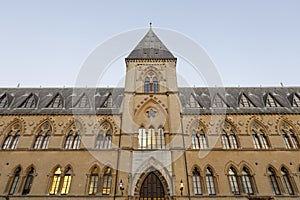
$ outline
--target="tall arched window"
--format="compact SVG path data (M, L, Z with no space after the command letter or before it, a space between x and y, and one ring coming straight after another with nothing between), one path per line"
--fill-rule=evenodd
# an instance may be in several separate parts
M193 182L194 194L197 195L201 195L202 193L201 184L200 177L200 173L196 167L195 167L193 171Z
M281 194L280 187L279 188L278 178L277 178L275 170L271 167L268 168L268 173L270 181L274 194L279 195Z
M102 193L103 195L107 195L111 194L112 180L111 172L111 168L109 167L108 167L105 172L103 178L103 182Z
M36 149L47 149L48 147L49 142L51 133L51 127L49 123L47 122L46 122L40 126L37 132L38 132L38 135L36 137L33 148Z
M206 170L205 175L206 175L205 179L206 177L206 183L207 191L209 195L214 195L216 194L215 181L213 171L212 172L211 168L207 167Z
M25 195L29 194L31 189L34 177L35 171L34 167L30 167L30 168L27 173L26 175L24 188L23 189L22 194Z
M62 171L60 167L57 167L54 172L50 188L49 193L51 195L53 195L58 194L61 180L61 177Z
M206 134L205 134L203 125L202 125L198 123L193 127L192 134L192 145L193 149L206 149L208 148Z
M231 167L228 172L228 176L231 192L234 194L240 194L240 190L239 186L237 173L235 169L232 167Z
M61 189L61 194L67 194L69 193L72 177L72 171L70 167L67 167L66 171L65 171L62 184Z
M89 184L88 193L89 195L93 195L97 193L98 192L99 184L99 170L97 166L95 166L91 171L90 177L89 180Z
M236 149L240 146L238 146L237 137L232 127L229 123L225 122L222 129L222 144L224 149Z
M290 175L289 171L284 167L282 167L281 170L281 172L283 180L284 185L287 193L291 195L294 195L295 193L294 189L292 185L293 180L291 176Z
M159 91L159 82L153 71L151 71L147 73L147 75L144 80L144 92L147 93L158 93Z
M64 146L65 149L78 149L80 148L81 138L80 132L81 126L77 121L75 127L75 123L72 124L67 131L67 133ZM78 124L78 128L77 126Z
M292 127L292 126L287 123L284 122L281 127L281 132L286 148L291 149L298 149L299 147L299 140L295 133L296 132Z
M261 126L256 123L252 126L251 130L252 132L252 138L255 150L256 149L268 149L270 146L267 137L265 133L265 131Z
M254 188L253 185L253 177L251 175L249 171L245 166L242 170L242 175L241 179L242 179L243 192L247 194L254 194L253 189Z
M156 132L153 126L150 126L147 132L146 133L146 129L143 127L139 128L139 136L138 134L139 148L142 149L164 149L165 147L164 131L163 127L160 126Z
M15 194L16 190L17 192L17 187L19 187L20 178L21 168L22 167L17 167L14 172L13 177L12 177L9 191L9 195L11 195Z
M16 149L20 136L21 131L21 127L20 123L16 123L9 127L9 129L8 133L3 143L2 148L3 149Z
M96 139L95 149L110 149L112 144L112 130L111 125L107 122L101 123L100 130Z
M158 130L156 138L156 148L159 149L163 149L165 148L165 144L164 131L163 127L159 127Z

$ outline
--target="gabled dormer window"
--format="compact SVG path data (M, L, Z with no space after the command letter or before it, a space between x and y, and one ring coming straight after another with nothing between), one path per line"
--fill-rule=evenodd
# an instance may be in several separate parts
M7 94L6 94L2 95L2 97L0 99L0 108L7 108L9 103L8 102Z
M299 96L295 93L293 96L292 106L295 107L300 107L300 100Z
M90 108L90 103L88 98L84 92L75 104L74 107L75 108Z
M37 99L36 99L34 94L31 93L22 103L19 107L20 108L35 108L37 105Z
M191 93L190 97L187 102L186 105L187 108L199 108L200 106L198 102L197 102L195 98Z
M48 104L46 107L49 108L62 108L63 106L63 100L60 94L58 93L57 93Z
M255 107L254 105L247 96L243 93L242 92L239 103L239 107L244 107L246 108Z
M217 94L214 99L212 106L214 108L227 108L228 106L223 99L224 98L221 98L219 94Z
M268 94L267 95L266 101L265 103L266 107L282 107L278 101L276 100L274 96L273 97L270 93Z

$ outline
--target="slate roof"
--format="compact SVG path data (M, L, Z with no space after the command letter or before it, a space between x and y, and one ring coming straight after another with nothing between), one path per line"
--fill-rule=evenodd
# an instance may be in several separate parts
M143 38L129 55L126 59L176 59L172 54L167 48L153 31L151 26L149 30Z
M56 115L63 114L120 114L120 108L122 103L124 90L123 88L37 88L0 88L0 106L5 105L4 108L0 108L0 115L11 114L52 114ZM179 88L179 95L183 108L183 114L199 114L222 113L224 112L234 114L254 114L258 113L273 114L300 114L300 104L292 106L294 99L300 97L300 87L245 88L199 88ZM46 108L49 104L58 93L62 99L62 107L58 108ZM75 105L84 93L87 97L89 102L89 108L75 108ZM226 108L212 108L213 102L216 95L220 96L227 106ZM33 108L19 108L32 93L35 103ZM266 107L266 99L268 95L275 99L281 107ZM242 93L255 107L240 107L240 101ZM201 107L190 108L185 105L187 105L191 95ZM112 105L107 107L106 102L110 96ZM7 104L1 104L3 99L7 99Z

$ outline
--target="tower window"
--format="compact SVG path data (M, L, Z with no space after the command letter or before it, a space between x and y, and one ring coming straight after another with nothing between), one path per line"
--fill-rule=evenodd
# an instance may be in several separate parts
M144 93L158 93L159 91L159 82L154 72L150 71L147 75L144 80Z

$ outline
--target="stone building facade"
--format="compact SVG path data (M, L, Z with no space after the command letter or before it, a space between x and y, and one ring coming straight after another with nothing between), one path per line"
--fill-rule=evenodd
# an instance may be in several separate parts
M126 75L125 88L0 88L0 96L0 160L0 196L4 199L136 199L146 200L193 199L299 199L300 175L300 143L299 139L300 119L300 89L283 87L279 88L178 88L176 74L176 59L150 28L148 32L126 59Z

